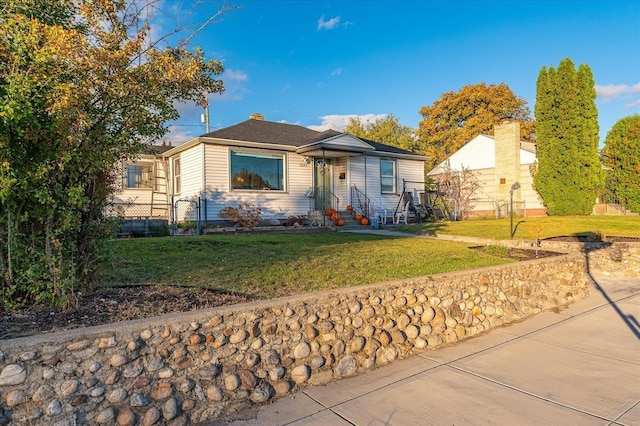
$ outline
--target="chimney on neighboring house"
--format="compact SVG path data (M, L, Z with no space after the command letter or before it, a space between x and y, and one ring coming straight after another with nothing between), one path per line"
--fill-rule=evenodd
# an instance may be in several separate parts
M495 150L495 162L496 200L509 200L511 186L515 183L521 181L520 150L520 124L517 120L507 119L495 126L494 130ZM514 200L520 200L521 189L514 192Z
M255 112L249 116L249 119L252 119L264 121L264 117L261 113Z

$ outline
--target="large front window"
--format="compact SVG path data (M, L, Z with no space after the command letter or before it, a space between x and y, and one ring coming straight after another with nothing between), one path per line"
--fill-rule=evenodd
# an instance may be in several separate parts
M153 168L151 165L131 164L125 164L124 183L124 188L153 188Z
M380 162L380 170L381 192L384 193L396 193L395 182L396 182L395 175L396 172L395 161L391 160L381 159Z
M284 191L284 154L270 154L235 151L231 150L231 189L258 190L273 190Z

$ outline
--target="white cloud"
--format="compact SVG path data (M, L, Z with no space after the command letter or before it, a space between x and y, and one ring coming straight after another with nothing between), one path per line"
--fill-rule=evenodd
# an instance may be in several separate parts
M199 128L187 127L178 125L172 125L168 127L168 131L162 139L168 143L171 143L171 145L176 146L180 145L190 140L196 136L205 133L204 124L201 129ZM194 130L196 131L194 135Z
M640 82L632 86L620 84L596 85L596 90L597 96L606 102L619 97L622 95L640 93Z
M278 123L287 124L297 125L301 125L300 121L299 120L295 122L290 122L286 120L282 119L277 121Z
M228 69L223 72L222 78L225 79L237 81L246 81L248 80L248 76L245 72L232 70L233 69Z
M317 31L324 30L330 30L336 27L340 22L340 18L339 16L332 18L327 21L324 20L324 15L322 15L318 20Z
M202 107L193 102L176 102L174 104L180 116L177 120L169 123L168 130L162 140L169 142L174 146L184 143L195 137L206 133L206 128L204 123L201 119L205 111ZM211 105L210 111L215 109L215 105ZM213 95L209 97L210 102L214 97ZM215 129L212 123L210 128Z
M640 99L626 104L624 106L625 109L631 109L640 106Z
M331 76L338 76L342 74L343 68L340 67L331 72Z
M366 114L360 115L350 114L348 115L328 115L319 117L323 122L319 125L306 126L312 130L321 131L331 129L339 131L342 131L351 118L359 118L362 124L375 121L377 119L384 119L388 114Z
M210 101L237 101L242 100L247 93L251 93L251 90L244 84L250 80L248 74L242 71L230 69L224 71L221 77L224 83L225 91L220 95L210 95Z

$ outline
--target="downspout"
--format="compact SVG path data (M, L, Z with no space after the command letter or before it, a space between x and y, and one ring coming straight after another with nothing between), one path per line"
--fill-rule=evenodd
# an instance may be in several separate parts
M198 224L201 231L201 226L200 221L204 217L205 224L207 220L206 209L207 204L206 187L206 147L204 143L202 143L202 184L199 211L199 220ZM207 110L207 131L209 126L208 117L208 107Z
M352 189L351 184L352 186L351 169L352 165L351 160L351 156L347 156L346 162L347 184L346 188L347 194L347 203L345 204L349 205L353 204L352 191Z
M172 227L172 221L173 211L172 213L173 208L170 195L171 195L170 189L171 181L171 176L169 170L169 164L170 162L168 156L167 158L163 152L161 155L161 164L164 170L165 178L165 187L166 203L169 204L168 213L168 226L170 230ZM171 231L169 235L172 235Z
M368 195L367 186L367 159L366 150L364 153L364 186L365 200L369 199ZM367 206L367 212L366 210L367 219L370 214L369 209L370 206Z
M322 154L323 172L321 173L322 179L321 177L322 183L322 206L323 210L326 204L326 193L325 178L324 174L326 173L325 150L325 149L326 148L322 147ZM322 210L323 220L323 225L327 226L326 225L326 217L325 212L326 211Z
M171 156L166 156L163 153L163 167L165 167L166 193L167 199L167 203L169 203L169 223L171 227L171 235L173 236L177 235L177 226L175 221L174 200L174 190L173 192L174 184L173 178L174 180L173 160Z

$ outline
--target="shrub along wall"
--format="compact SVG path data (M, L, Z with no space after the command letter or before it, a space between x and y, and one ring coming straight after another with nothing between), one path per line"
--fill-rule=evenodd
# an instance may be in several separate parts
M306 386L323 384L377 367L426 349L440 347L586 296L588 292L584 256L576 253L562 256L481 269L409 279L246 304L5 341L0 342L0 424L72 424L79 423L132 425L196 423L297 391Z

